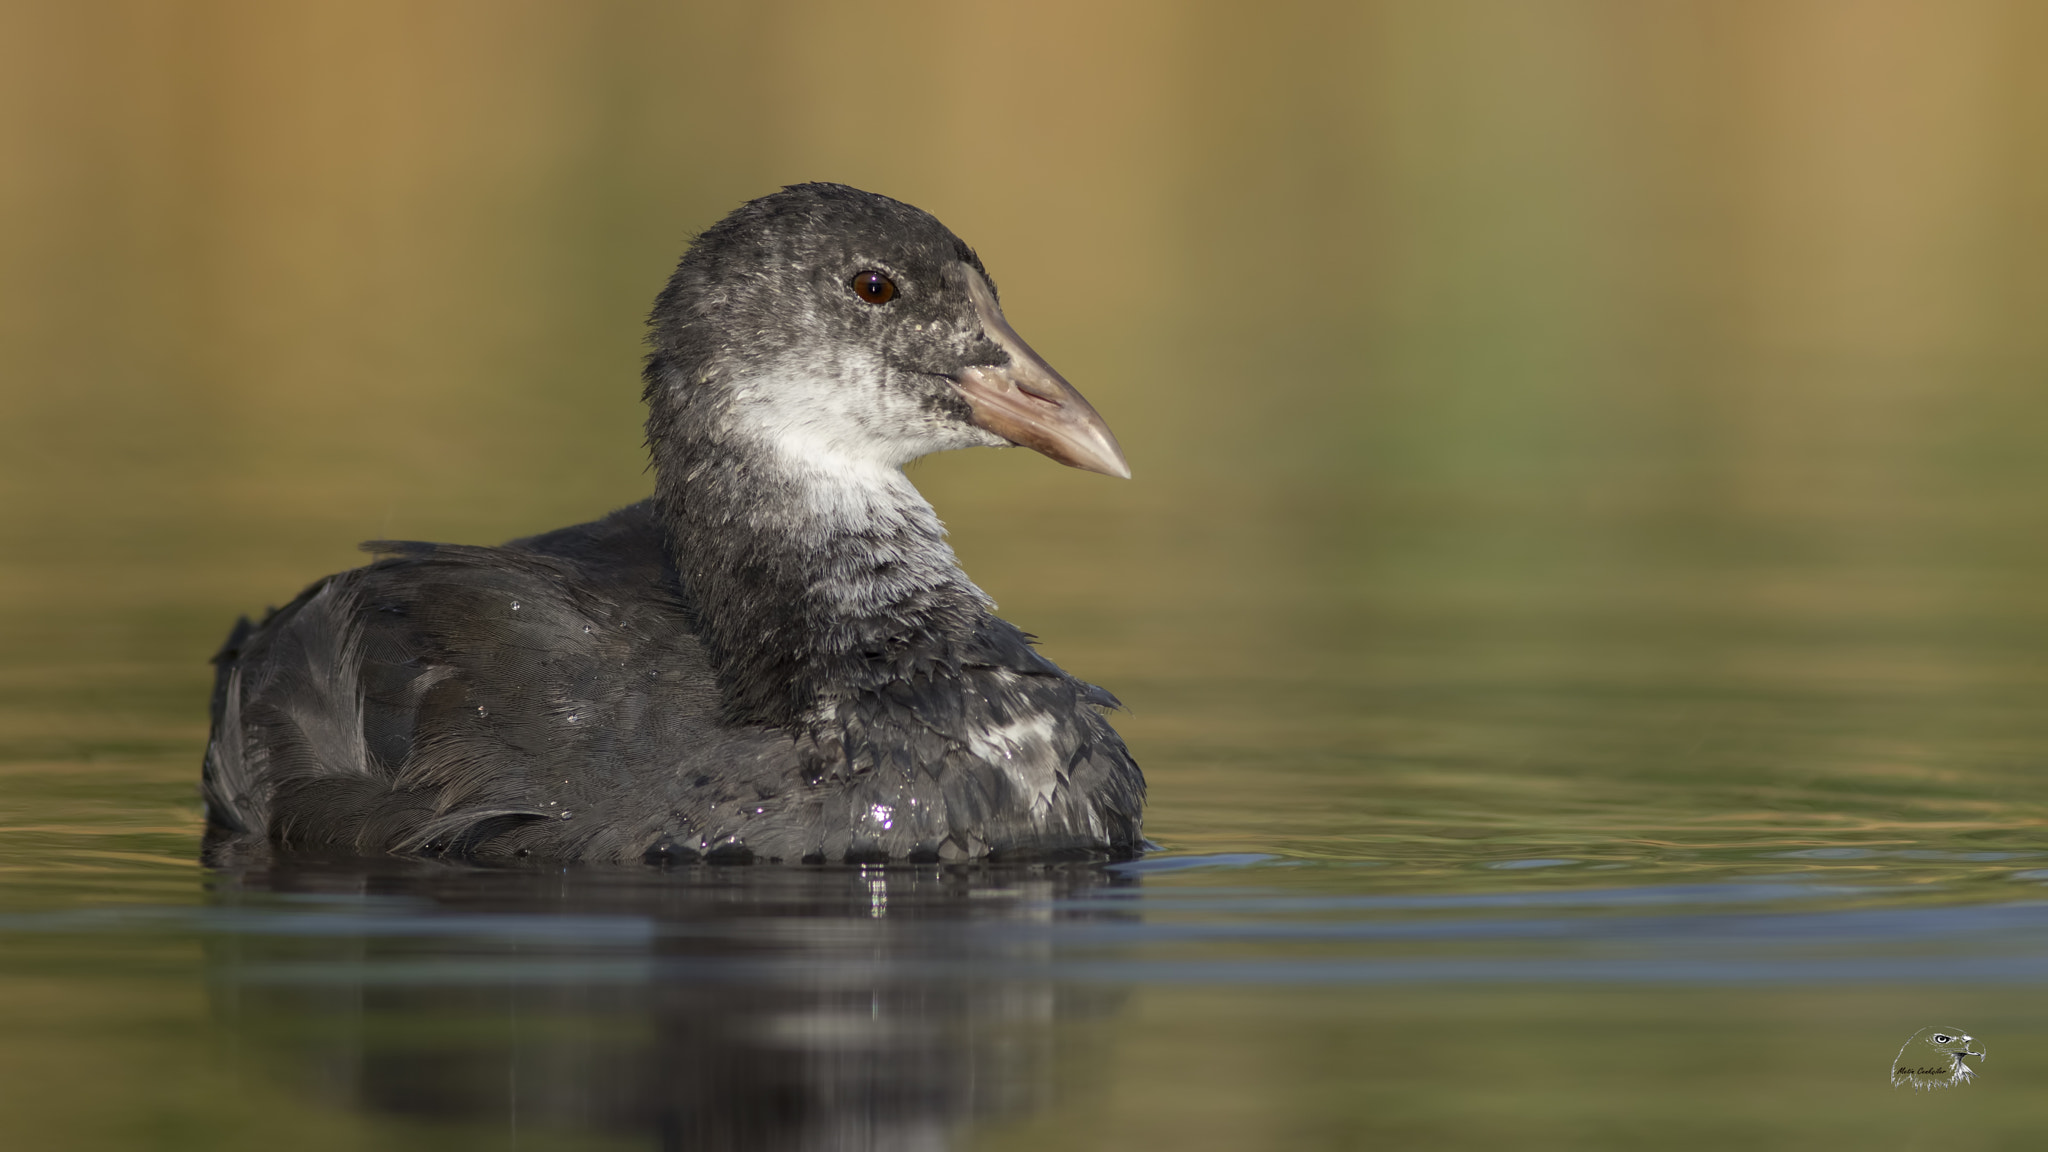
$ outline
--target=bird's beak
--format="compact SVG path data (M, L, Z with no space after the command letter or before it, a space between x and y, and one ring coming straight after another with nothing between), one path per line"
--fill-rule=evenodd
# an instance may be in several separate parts
M1007 324L989 286L980 273L970 268L965 270L969 293L986 335L1010 354L1008 365L969 367L953 378L959 393L969 402L974 424L1023 447L1028 447L1066 465L1125 479L1132 475L1116 439L1095 409Z

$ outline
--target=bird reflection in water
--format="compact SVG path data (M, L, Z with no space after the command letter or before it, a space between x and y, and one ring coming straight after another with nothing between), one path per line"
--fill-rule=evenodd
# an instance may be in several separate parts
M320 866L299 860L218 875L214 898L230 927L209 945L218 1014L268 1070L341 1107L471 1130L482 1148L582 1135L637 1138L662 1149L918 1150L951 1148L968 1123L1029 1113L1048 1103L1057 1023L1110 1017L1122 994L1055 982L1049 965L1060 923L1128 917L1095 901L1067 908L1073 896L1137 882L1091 865L774 868L518 872L406 863Z

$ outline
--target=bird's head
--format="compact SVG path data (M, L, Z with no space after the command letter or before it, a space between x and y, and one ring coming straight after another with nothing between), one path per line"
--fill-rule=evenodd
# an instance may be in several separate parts
M695 239L652 312L647 388L652 438L658 443L679 426L755 444L810 469L897 467L924 454L955 448L1020 444L1075 467L1123 478L1131 474L1114 436L1090 404L1019 337L1004 318L993 284L974 251L931 215L901 202L839 184L798 184L744 205Z
M1952 1057L1982 1057L1983 1053L1973 1049L1974 1037L1955 1029L1925 1029L1919 1037L1926 1046Z

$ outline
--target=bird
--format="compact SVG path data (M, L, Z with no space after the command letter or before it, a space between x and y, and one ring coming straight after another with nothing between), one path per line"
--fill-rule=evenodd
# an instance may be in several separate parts
M978 254L927 211L839 183L801 183L745 203L693 239L652 308L643 378L653 495L594 521L492 546L371 540L372 562L322 579L257 623L240 618L218 654L202 785L210 860L264 853L444 857L482 863L831 864L1123 858L1143 851L1144 775L1107 718L1118 699L1052 664L961 570L936 513L902 471L907 462L940 450L1017 445L1086 471L1129 478L1124 452L1098 412L1011 328Z
M1975 1057L1982 1063L1987 1057L1976 1037L1957 1029L1928 1027L1919 1030L1902 1045L1892 1064L1891 1081L1894 1087L1910 1086L1916 1089L1936 1089L1967 1084L1979 1073L1967 1063L1966 1057Z

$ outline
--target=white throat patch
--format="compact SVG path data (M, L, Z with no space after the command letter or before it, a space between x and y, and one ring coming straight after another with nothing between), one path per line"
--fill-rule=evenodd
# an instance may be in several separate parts
M799 501L820 546L835 535L854 532L865 538L863 548L892 564L889 577L836 588L850 611L869 611L925 588L953 586L970 590L993 610L993 603L960 570L935 511L901 469L906 462L935 451L964 446L910 396L885 387L880 365L847 363L838 375L785 376L731 384L730 430L734 437L760 445L775 470L768 482L781 482Z

